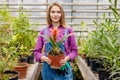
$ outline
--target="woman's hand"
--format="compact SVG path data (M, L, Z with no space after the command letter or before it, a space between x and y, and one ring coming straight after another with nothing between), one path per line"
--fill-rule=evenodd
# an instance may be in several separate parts
M71 57L67 56L65 58L60 61L60 66L61 66L65 65L68 60L70 60L70 58Z
M48 62L46 63L51 64L51 60L47 57L46 56L42 56L41 59L43 61Z

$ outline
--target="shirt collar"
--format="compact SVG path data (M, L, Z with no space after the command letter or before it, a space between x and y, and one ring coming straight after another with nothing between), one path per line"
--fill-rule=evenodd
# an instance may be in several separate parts
M61 25L57 27L59 28L57 29L61 28L65 28ZM48 28L53 28L53 25L49 25Z

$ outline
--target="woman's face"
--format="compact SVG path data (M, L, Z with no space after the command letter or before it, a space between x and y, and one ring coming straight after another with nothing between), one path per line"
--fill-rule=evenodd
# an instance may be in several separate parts
M53 6L50 11L50 17L53 23L59 23L61 18L61 12L59 7L57 6Z

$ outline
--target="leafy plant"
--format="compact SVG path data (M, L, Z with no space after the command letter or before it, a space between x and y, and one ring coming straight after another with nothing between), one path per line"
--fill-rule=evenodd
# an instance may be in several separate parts
M25 57L31 54L33 52L31 52L33 49L35 45L35 40L37 33L37 32L30 30L29 31L30 25L29 17L28 19L27 16L21 12L19 12L19 17L15 17L17 18L15 19L14 20L13 28L14 34L12 37L12 41L11 39L10 45L16 47L18 55L19 53L21 57Z
M10 13L10 11L9 13L7 7L4 8L4 9L0 11L0 18L1 16L0 21L0 46L3 47L4 47L9 44L7 43L10 41L12 32L12 24L11 26L13 18L12 17ZM1 48L0 50L1 52Z
M84 33L85 25L87 25L83 22L80 23L81 29L81 34L77 39L78 49L78 53L81 55L85 55L84 48L86 42L86 38L84 37L82 36L84 36L83 31Z
M118 13L116 5L117 0L114 0L115 4L114 2L114 6L110 6L110 8L113 12L114 16L114 19L111 19L107 18L105 14L103 14L103 19L101 23L99 23L95 21L94 22L97 27L95 31L91 32L86 43L85 52L87 52L87 56L96 58L101 59L102 59L103 63L102 61L104 67L106 68L104 69L109 69L111 72L113 79L120 78L118 77L113 77L114 74L119 73L119 70L116 70L120 68L120 64L119 66L120 62L119 58L120 56L120 35L119 24L118 22L120 18L119 16L120 16Z
M73 72L74 80L83 80L82 74L78 67L78 66L74 60L72 65L73 69Z
M119 80L120 78L120 68L117 68L113 71L112 72L110 76L110 78L114 78L114 80Z
M14 17L11 16L10 12L8 12L8 9L5 5L5 8L0 11L0 18L1 16L0 21L0 79L4 80L8 80L9 76L8 78L8 75L6 75L3 73L7 70L13 70L13 67L17 64L15 64L17 60L16 60L15 56L16 57L14 50L14 48L9 45L10 41L11 41L11 37L13 32L12 31L12 25Z

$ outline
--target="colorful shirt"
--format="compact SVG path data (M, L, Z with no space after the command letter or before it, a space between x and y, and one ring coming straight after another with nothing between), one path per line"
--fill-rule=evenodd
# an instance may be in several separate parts
M76 36L72 35L70 36L66 39L64 43L65 47L65 51L68 56L69 56L71 61L73 61L76 56L78 55L78 51L76 42L75 37ZM43 37L39 36L38 37L36 45L34 52L34 55L37 62L39 62L41 58L42 54L43 56L42 51L44 50L42 50L44 47L44 45L46 42L45 38L44 40ZM65 28L61 26L60 26L57 28L61 31L58 33L57 41L60 41L61 39L64 35L66 28ZM51 25L47 27L48 31L47 34L48 32L47 36L50 36L51 34L50 29L51 29L54 27ZM68 31L67 33L69 34L74 33L74 32L71 27L67 27ZM44 35L45 29L42 29L39 33L40 35Z

